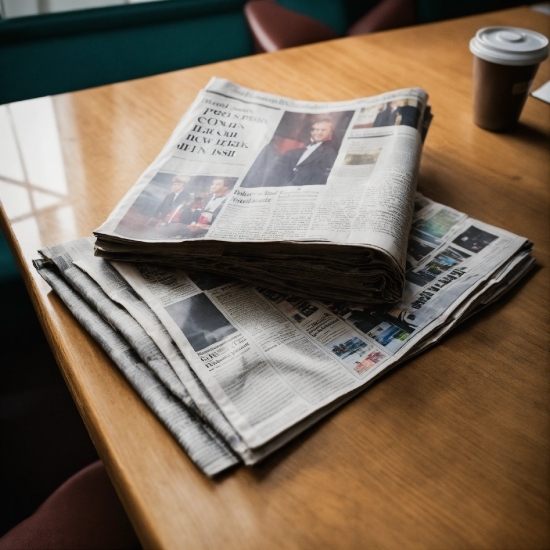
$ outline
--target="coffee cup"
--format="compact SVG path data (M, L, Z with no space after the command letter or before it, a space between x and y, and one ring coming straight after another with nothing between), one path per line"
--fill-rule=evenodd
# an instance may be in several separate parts
M482 128L493 131L504 131L512 129L518 121L540 62L548 57L548 39L541 34L530 30L513 27L494 26L480 29L470 41L470 51L474 54L473 73L473 121Z

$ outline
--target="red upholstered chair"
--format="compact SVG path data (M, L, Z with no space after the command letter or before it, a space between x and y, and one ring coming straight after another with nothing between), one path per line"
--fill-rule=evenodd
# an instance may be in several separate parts
M140 544L112 485L101 461L97 461L78 472L57 489L31 516L6 533L0 540L0 550L27 550L50 549L60 550L138 549Z
M251 0L245 6L245 15L253 36L257 53L274 51L285 48L336 38L337 34L325 24L310 17L286 8L271 0ZM357 21L348 29L346 34L350 36L397 28L415 24L417 21L415 0L383 0Z

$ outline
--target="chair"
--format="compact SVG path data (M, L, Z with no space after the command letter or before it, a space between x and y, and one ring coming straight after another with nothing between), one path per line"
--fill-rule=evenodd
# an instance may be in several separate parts
M0 538L0 550L17 550L21 549L32 550L51 548L62 550L139 549L140 545L136 536L101 461L97 461L78 472L61 485L31 516L20 523Z
M334 0L332 7L333 13L340 9L347 19L347 25L341 29L341 18L332 16L319 10L323 17L313 13L311 3L306 0L250 0L245 7L245 15L254 40L256 53L269 52L281 49L334 38L345 35L352 36L442 20L513 7L524 4L524 0L464 0L460 2L445 2L441 0L363 0Z
M245 16L252 33L257 53L274 51L285 48L336 38L339 34L331 27L311 17L287 8L271 0L252 0L245 5ZM417 23L416 8L416 2L412 0L382 0L348 28L346 35L352 35L363 34L411 25Z

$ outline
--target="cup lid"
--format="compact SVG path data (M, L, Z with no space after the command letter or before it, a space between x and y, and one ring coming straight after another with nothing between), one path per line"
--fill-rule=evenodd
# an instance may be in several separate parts
M470 40L470 50L474 55L490 62L507 65L529 65L539 63L548 57L548 40L544 35L531 30L513 27L495 26L483 28L477 31L476 36Z

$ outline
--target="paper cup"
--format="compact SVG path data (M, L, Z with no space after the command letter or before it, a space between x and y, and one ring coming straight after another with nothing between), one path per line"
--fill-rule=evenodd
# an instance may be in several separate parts
M470 49L474 55L473 74L473 117L476 124L485 129L493 131L505 131L511 129L517 124L533 80L540 64L548 55L548 39L539 33L530 30L511 27L488 27L479 30L470 42Z

